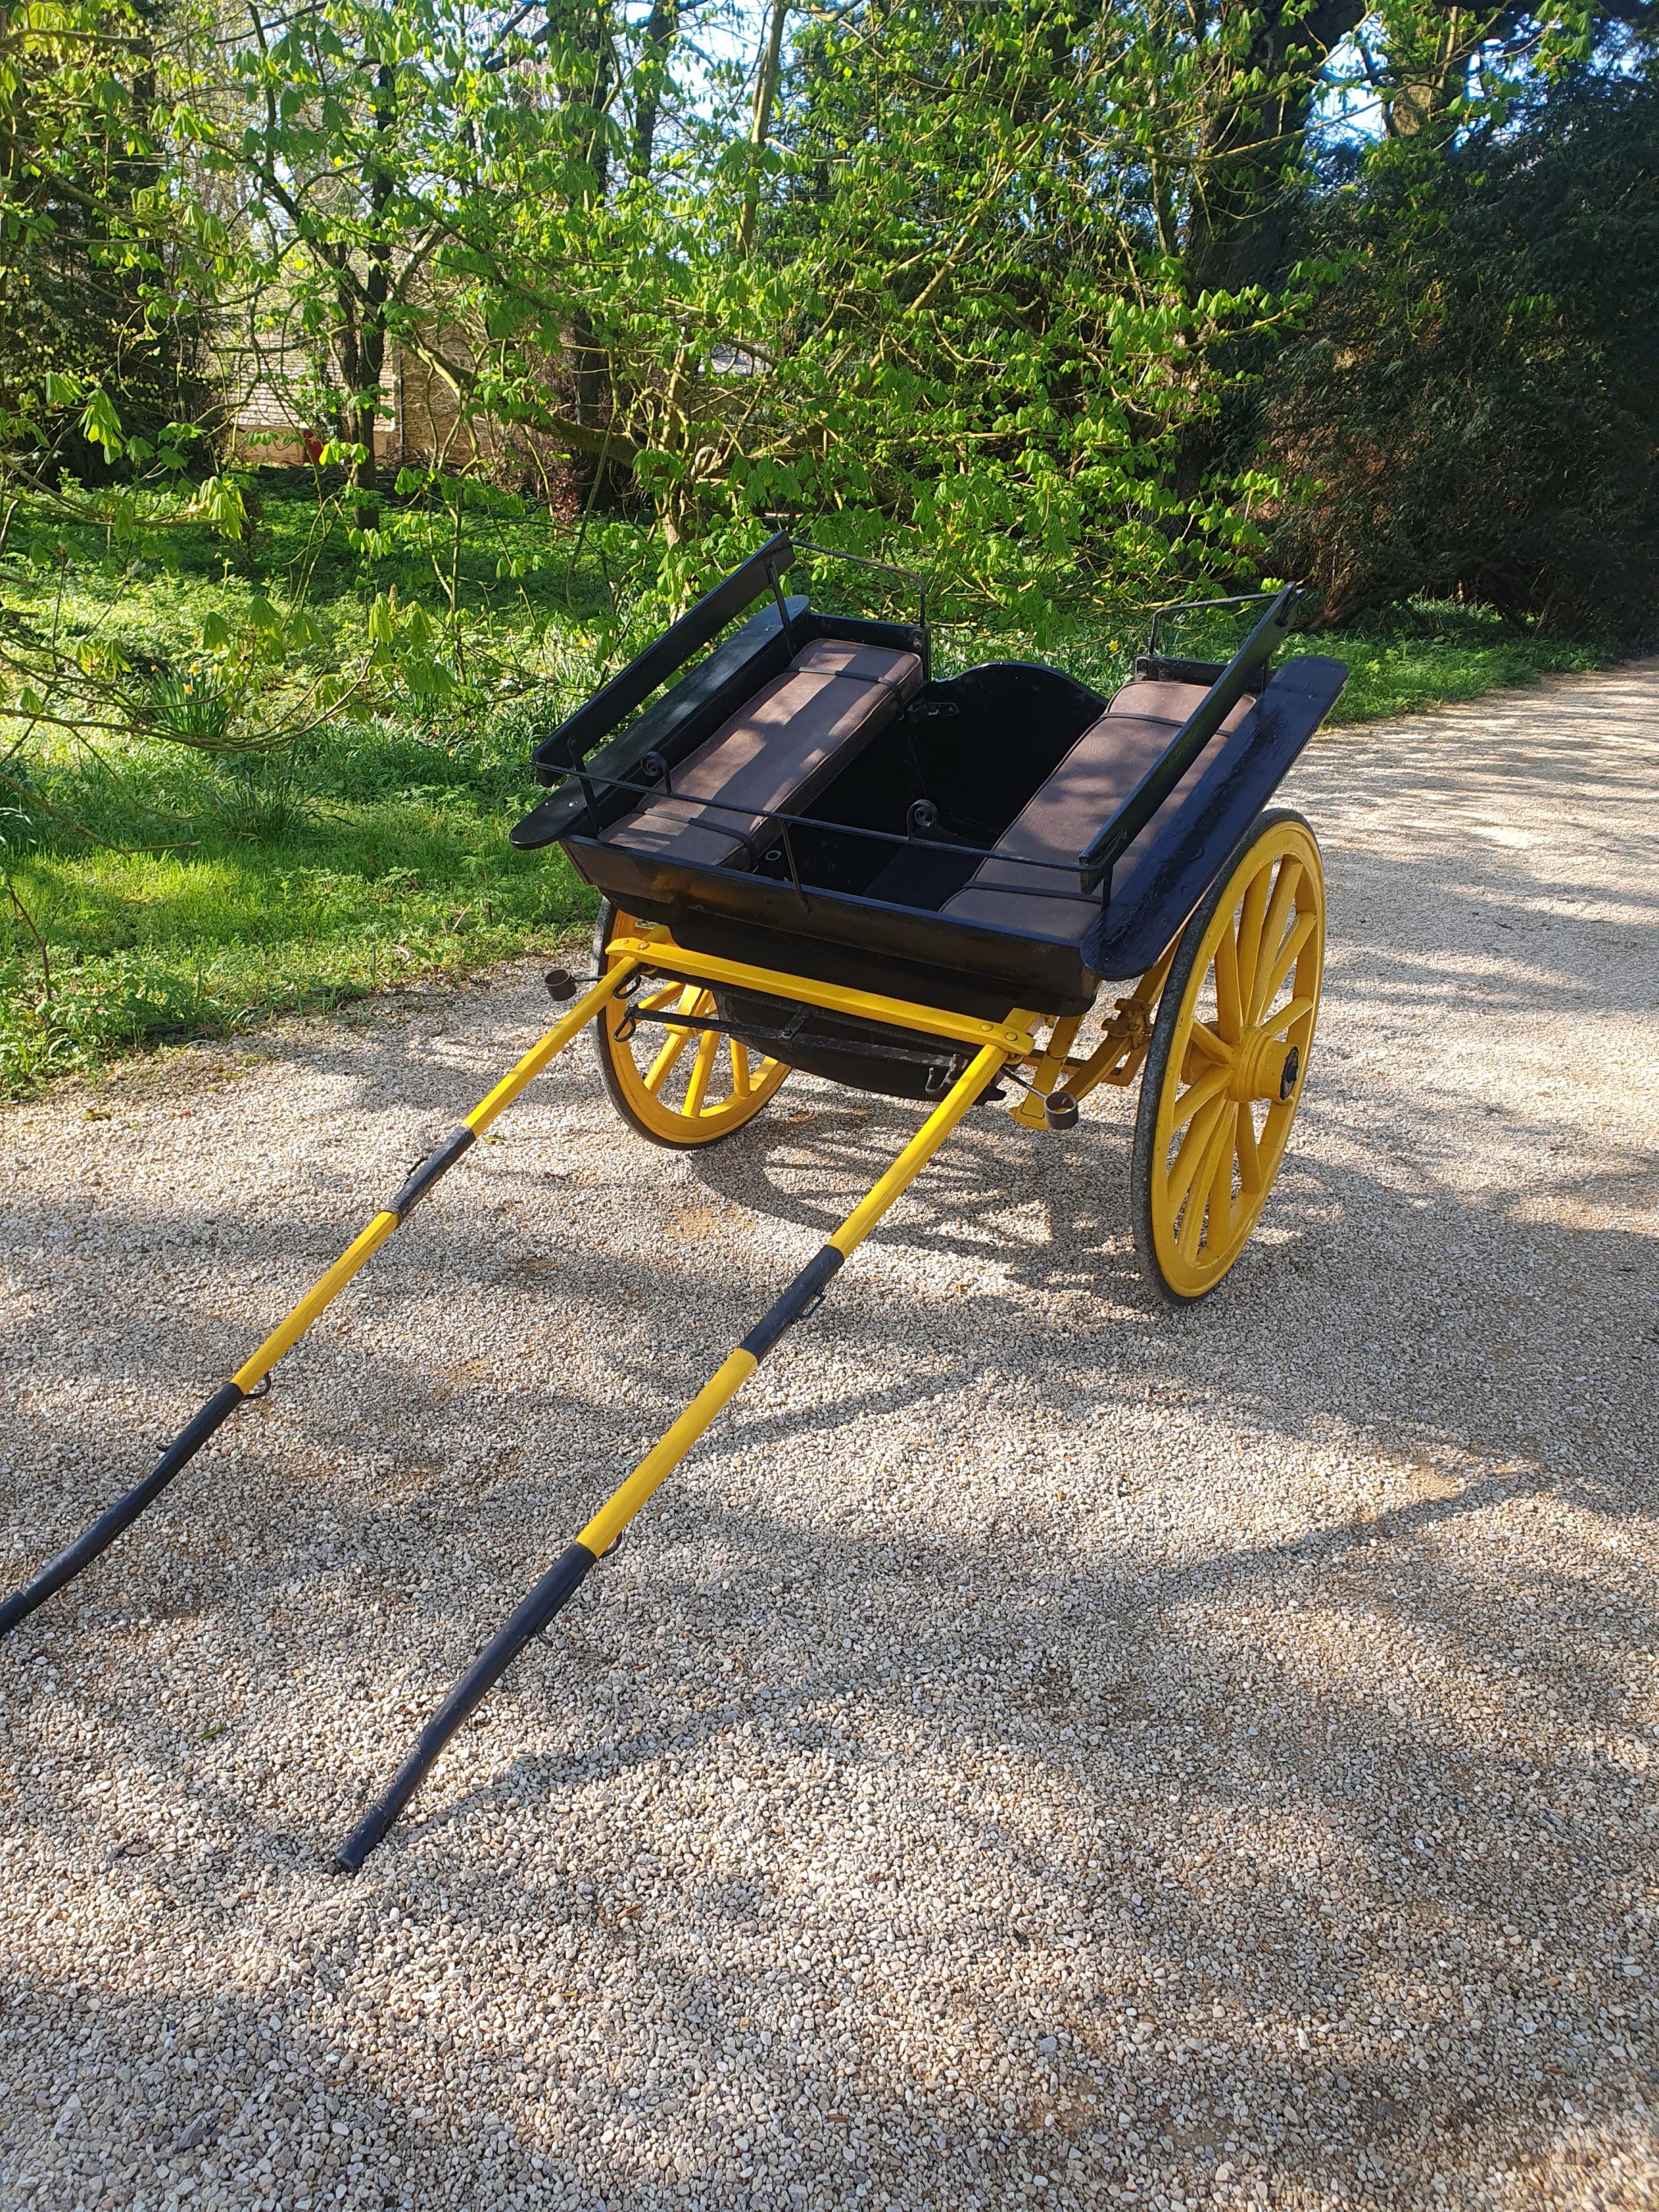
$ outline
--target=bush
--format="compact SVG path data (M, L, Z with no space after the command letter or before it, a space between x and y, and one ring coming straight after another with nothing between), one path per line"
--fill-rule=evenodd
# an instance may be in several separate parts
M1497 135L1476 137L1447 152L1409 141L1379 149L1356 185L1328 201L1320 246L1344 265L1294 341L1267 370L1262 393L1265 442L1271 464L1310 488L1279 518L1275 553L1285 573L1306 575L1323 592L1330 622L1420 595L1486 601L1507 617L1566 636L1639 636L1654 621L1659 582L1659 88L1624 78L1580 80Z

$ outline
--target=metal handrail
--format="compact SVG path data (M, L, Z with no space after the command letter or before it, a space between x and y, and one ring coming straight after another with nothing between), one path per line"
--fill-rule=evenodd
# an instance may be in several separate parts
M1034 855L997 852L994 847L967 844L931 836L926 837L768 810L763 821L786 834L791 828L866 840L899 848L921 847L931 851L956 853L981 861L994 860L1015 866L1042 870L1066 878L1066 889L1054 891L1013 884L977 884L974 888L1019 895L1077 898L1081 856L1057 861ZM645 782L586 769L566 772L568 780L626 792L639 797L668 799L688 809L734 816L751 823L758 811L754 806L710 798L685 796L673 792L671 777Z
M1164 617L1180 614L1235 609L1251 605L1275 600L1281 597L1285 587L1277 589L1208 600L1170 603L1154 611L1150 629L1147 650L1149 657L1158 658L1158 626Z
M891 563L828 547L792 534L791 544L796 552L808 552L891 575L913 586L916 592L918 605L918 627L926 635L928 632L926 579L921 574Z

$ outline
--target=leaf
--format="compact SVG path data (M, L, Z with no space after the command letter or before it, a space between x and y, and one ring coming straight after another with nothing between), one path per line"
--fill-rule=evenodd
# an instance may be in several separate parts
M234 540L241 538L247 521L246 507L240 487L230 478L215 475L206 479L200 487L193 504L198 516L210 524L220 535Z
M88 441L100 445L110 459L118 457L123 448L124 441L118 415L107 393L100 386L95 389L81 418L81 427Z
M404 662L399 671L407 690L417 699L446 696L457 690L454 679L441 664L434 659L416 658Z

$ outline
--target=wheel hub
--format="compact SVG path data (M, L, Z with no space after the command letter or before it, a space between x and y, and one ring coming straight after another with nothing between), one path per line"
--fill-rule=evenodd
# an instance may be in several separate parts
M1282 1028L1276 1030L1265 1024L1249 1031L1236 1049L1227 1094L1239 1103L1263 1100L1286 1101L1293 1092L1299 1073L1299 1049L1293 1045L1287 1048Z

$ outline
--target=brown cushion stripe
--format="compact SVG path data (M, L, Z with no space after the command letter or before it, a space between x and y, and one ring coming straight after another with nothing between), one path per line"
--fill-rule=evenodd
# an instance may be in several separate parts
M915 653L821 638L804 647L790 665L670 773L669 789L604 832L603 841L665 859L710 866L747 866L775 829L775 817L805 808L921 687L921 662Z
M1080 854L1167 750L1176 732L1206 695L1204 686L1138 680L1123 686L1004 833L964 888L943 903L942 915L1024 933L1080 942L1102 910L1099 894L1084 894L1076 872ZM1249 695L1236 705L1166 804L1177 805L1203 774L1226 736L1255 704ZM1137 849L1157 825L1153 823L1131 848L1117 872L1121 881L1133 866Z

